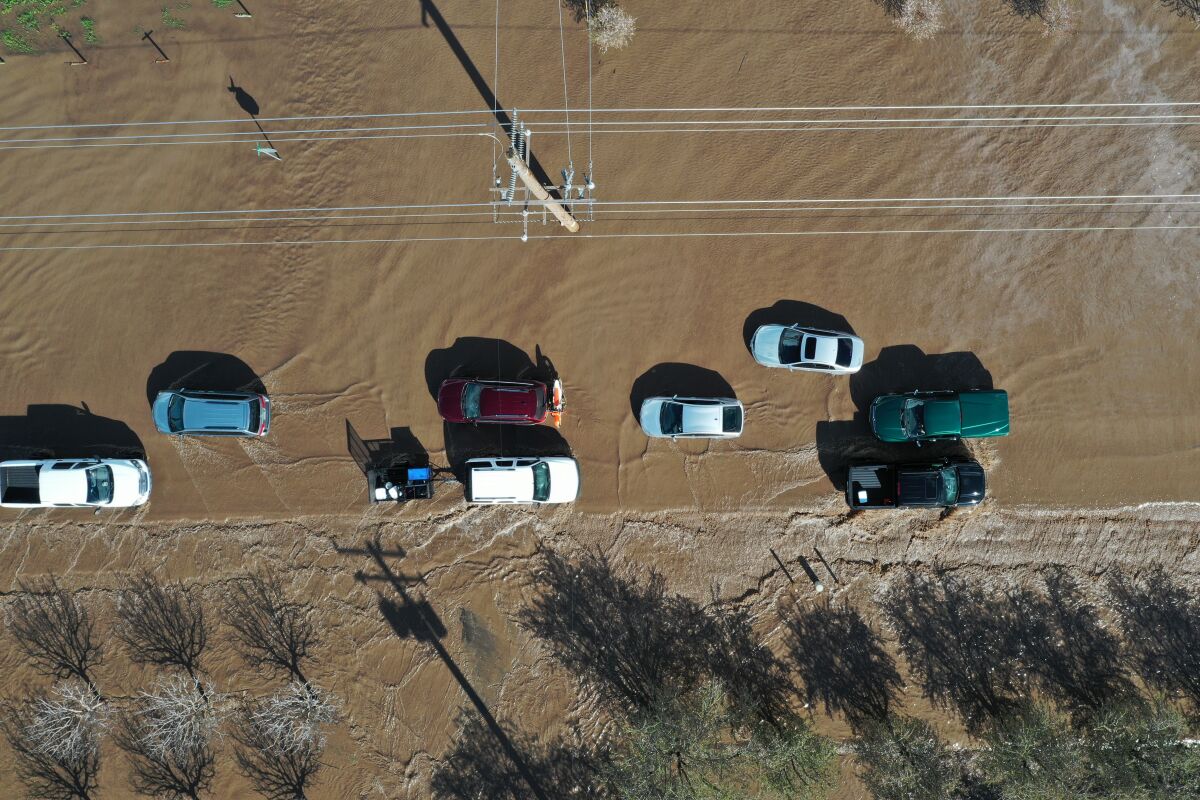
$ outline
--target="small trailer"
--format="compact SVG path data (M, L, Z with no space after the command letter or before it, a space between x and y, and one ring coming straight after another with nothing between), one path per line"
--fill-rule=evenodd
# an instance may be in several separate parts
M366 470L369 500L373 503L431 499L434 494L435 468L429 465L417 465L407 461L385 465L373 466Z

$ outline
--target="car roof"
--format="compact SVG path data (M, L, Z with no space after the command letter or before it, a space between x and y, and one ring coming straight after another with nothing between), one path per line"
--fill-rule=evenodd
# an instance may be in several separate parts
M249 424L249 398L225 399L221 396L190 397L185 395L186 400L183 410L183 425L185 430L245 430Z

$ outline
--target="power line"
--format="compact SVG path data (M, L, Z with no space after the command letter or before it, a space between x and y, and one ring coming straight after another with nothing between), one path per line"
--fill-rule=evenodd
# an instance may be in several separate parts
M774 107L765 106L673 108L665 107L570 109L577 111L591 110L597 113L696 113L700 112L729 113L749 113L799 111L865 111L1010 109L1061 108L1135 108L1200 106L1200 101L1153 101L1146 102L1068 103L946 104L808 106ZM188 125L223 124L252 124L244 118L222 119L105 122L99 123L66 123L17 126L0 126L0 131L65 129L80 128ZM375 119L403 117L472 115L492 113L485 110L459 110L360 114L259 117L258 122L282 122L343 119ZM560 108L526 109L522 113L557 113Z
M1133 231L1198 230L1200 225L1135 225L1131 226L1075 226L1051 227L904 229L821 231L691 232L625 233L587 233L571 234L571 239L675 238L791 237L930 234L1044 233L1073 232L1110 232ZM293 240L166 243L19 246L0 248L0 252L59 251L137 249L172 249L194 247L203 248L351 244L383 244L461 241L522 241L522 236L514 234L510 236L474 236L320 240ZM529 239L562 239L562 235L530 235Z

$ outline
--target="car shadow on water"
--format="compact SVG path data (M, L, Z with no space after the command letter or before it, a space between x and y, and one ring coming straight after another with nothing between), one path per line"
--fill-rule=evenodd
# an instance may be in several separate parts
M661 396L736 398L733 388L720 374L713 370L685 363L661 363L651 368L636 379L631 389L630 404L634 418L638 419L642 403L649 398Z
M898 345L884 348L876 359L865 364L860 371L850 377L850 394L856 410L852 420L819 421L816 426L816 443L819 463L828 478L840 492L845 489L848 466L872 462L887 464L937 461L944 459L969 459L973 457L971 449L965 441L926 443L920 446L909 443L887 443L879 441L870 430L869 413L871 402L882 394L907 392L917 390L952 390L993 389L992 376L975 354L967 351L928 355L915 345Z
M530 425L524 426L488 424L471 425L445 422L443 426L447 461L452 472L458 480L464 481L466 473L465 462L470 459L484 457L571 456L572 452L568 443L558 430L549 425Z
M0 459L36 458L77 458L90 457L113 458L145 458L144 449L140 438L123 422L94 414L85 402L78 407L64 404L29 405L25 415L0 417Z
M242 360L229 354L205 351L174 351L150 372L146 386L147 401L152 406L159 392L170 389L189 389L219 391L247 391L266 394L265 386L259 376Z
M801 301L781 300L770 307L757 309L746 318L743 328L743 338L747 351L751 351L751 340L759 327L770 324L785 325L796 325L854 334L854 330L845 317L813 304Z
M505 340L483 337L460 337L449 347L431 351L425 361L425 378L430 395L436 399L441 385L446 379L458 377L498 380L533 380L549 384L558 377L555 367L539 346L535 346L535 357L531 358L525 351Z

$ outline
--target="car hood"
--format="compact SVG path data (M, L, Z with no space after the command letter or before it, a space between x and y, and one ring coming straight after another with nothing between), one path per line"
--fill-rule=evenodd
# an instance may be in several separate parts
M550 469L550 492L547 502L554 503L560 503L571 502L577 499L580 489L580 473L578 465L573 459L547 459L546 462Z
M463 421L461 397L466 381L460 380L447 380L440 387L437 398L438 410L441 417L449 421Z
M653 398L645 400L641 407L639 415L639 422L642 428L647 434L657 436L662 435L660 420L661 410L666 400L658 398Z
M760 363L773 366L782 366L779 356L781 339L785 330L784 326L776 325L765 325L757 329L751 341L752 356Z
M873 432L881 440L894 442L907 441L901 422L901 412L905 398L900 395L885 395L875 399L872 403L870 413L870 419Z
M959 488L958 505L975 505L982 501L986 494L986 481L985 472L982 466L976 462L969 462L956 465L959 482Z
M144 462L132 461L106 462L113 472L113 499L110 505L118 507L135 506L145 502L149 495L150 485L149 471ZM140 489L139 485L143 469L145 471L146 481L145 494Z
M154 425L159 432L166 433L171 433L168 422L167 412L171 397L170 392L160 392L155 399L152 408L152 414Z
M986 437L1007 436L1010 431L1009 409L1007 392L1000 390L992 391L965 392L960 396L962 435L966 437Z

